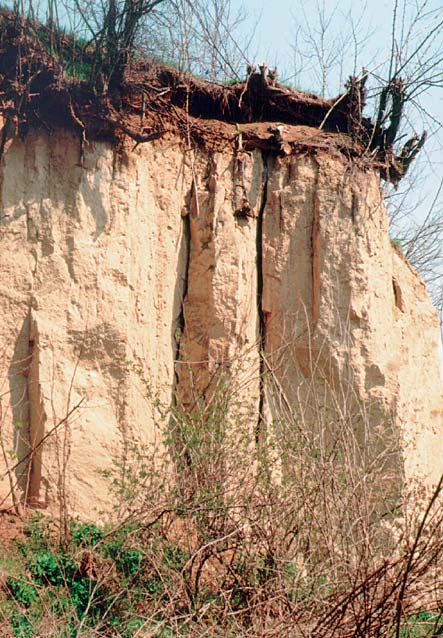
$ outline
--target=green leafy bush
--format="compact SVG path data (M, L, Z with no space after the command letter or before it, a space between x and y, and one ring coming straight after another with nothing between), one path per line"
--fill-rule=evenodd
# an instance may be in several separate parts
M25 574L18 578L13 578L11 577L7 578L6 583L8 590L13 599L18 603L26 607L30 607L38 598L38 594L35 587L31 582L27 582Z
M101 541L105 533L103 529L91 523L83 523L77 520L73 520L71 526L71 531L72 541L75 546L82 547L92 547Z
M48 584L56 586L62 586L72 581L76 570L76 565L74 561L62 553L56 554L49 552L41 552L36 555L35 558L30 561L29 566L34 582L41 584Z

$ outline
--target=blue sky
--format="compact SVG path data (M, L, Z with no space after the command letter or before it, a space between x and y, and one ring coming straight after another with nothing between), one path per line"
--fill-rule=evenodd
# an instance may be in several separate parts
M389 59L391 47L392 18L395 0L374 0L370 3L362 0L320 0L307 3L291 0L274 0L266 2L261 0L233 0L233 6L244 6L248 13L248 18L243 25L246 32L254 23L254 18L260 18L256 31L253 50L256 54L256 62L265 61L272 65L276 63L285 76L292 76L294 71L293 46L296 41L297 27L301 27L308 22L314 23L317 11L316 6L324 7L327 18L332 18L327 36L332 35L332 47L336 38L339 42L341 34L346 40L350 30L349 12L351 11L355 22L361 21L357 26L358 34L363 40L366 34L368 39L359 46L361 52L357 65L357 71L363 66L376 69L379 62ZM419 24L415 30L417 40L421 39L430 25L437 20L443 20L443 5L440 0L428 0L426 12L434 11L432 18ZM424 96L426 104L437 119L443 122L443 87L434 89ZM343 51L345 75L353 71L353 44L347 40L348 51ZM306 71L303 80L308 86L303 88L315 88L315 70L305 62ZM299 49L306 48L306 43L302 37L298 39ZM330 88L332 95L338 87L338 82L332 82ZM397 32L400 37L401 19L399 15ZM443 50L443 28L441 34L441 50Z

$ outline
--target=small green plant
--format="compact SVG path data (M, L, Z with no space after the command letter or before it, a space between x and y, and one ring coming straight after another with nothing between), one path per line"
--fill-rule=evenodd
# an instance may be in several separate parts
M18 610L13 610L11 618L11 627L13 631L15 638L35 638L34 628L34 624L32 620L24 613Z
M400 638L433 638L442 634L443 630L443 619L439 613L428 611L420 611L406 619L400 631Z
M394 245L402 251L403 249L403 240L399 239L400 238L391 237L391 241L393 245Z
M49 552L41 552L36 555L34 559L29 562L29 568L34 582L42 585L47 584L58 586L63 586L66 582L71 582L76 570L76 566L75 562L63 554L56 554Z
M102 539L104 535L104 529L97 526L91 523L83 523L75 519L71 524L71 531L72 541L75 546L82 547L91 547L99 543Z
M14 577L7 578L6 583L7 588L11 596L17 603L26 607L30 607L38 598L38 593L33 583L28 581L23 574L16 578Z

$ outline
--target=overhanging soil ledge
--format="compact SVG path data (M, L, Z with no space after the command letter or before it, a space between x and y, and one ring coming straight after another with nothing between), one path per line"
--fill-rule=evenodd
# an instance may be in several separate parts
M257 148L283 155L289 155L322 150L357 161L362 165L378 169L385 179L397 183L406 172L417 145L408 146L407 153L394 154L393 144L374 145L374 123L363 115L365 100L364 80L350 78L343 94L333 99L324 99L316 95L299 91L273 81L264 68L250 70L245 81L234 85L211 84L150 60L132 57L118 81L92 85L87 79L79 80L69 76L67 59L88 68L91 51L77 51L70 36L61 35L54 50L43 25L22 18L5 10L0 10L0 115L2 119L1 156L8 140L18 135L24 137L30 128L44 128L50 131L57 127L71 129L79 135L81 163L85 145L92 140L107 140L118 147L127 138L132 139L135 145L152 141L170 133L180 136L187 148L196 145L212 150L232 149L242 151ZM385 141L389 130L383 129L376 134Z

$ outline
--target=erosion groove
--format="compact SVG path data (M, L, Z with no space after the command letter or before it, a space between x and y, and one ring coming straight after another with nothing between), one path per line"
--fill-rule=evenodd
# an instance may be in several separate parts
M259 370L259 391L258 414L258 421L256 429L256 443L260 444L264 435L264 413L265 387L264 381L265 369L266 327L266 322L263 307L263 225L265 209L267 204L268 193L269 165L270 158L267 152L262 151L263 172L260 190L260 196L256 226L256 252L257 274L257 305L258 327Z
M174 360L175 370L175 380L172 394L175 401L179 376L177 369L181 362L181 356L182 340L185 330L185 323L186 323L184 306L189 284L189 272L191 245L191 231L190 214L189 211L182 216L182 249L184 253L184 265L183 280L181 288L181 297L180 310L177 321L177 326L174 332L175 346L175 355Z
M320 217L319 204L317 191L318 185L318 174L317 172L314 187L312 194L312 218L311 247L312 271L311 275L312 297L312 325L314 330L319 320L321 291L320 292L321 278L321 266L320 262L321 254L321 248ZM320 172L320 166L316 169Z

